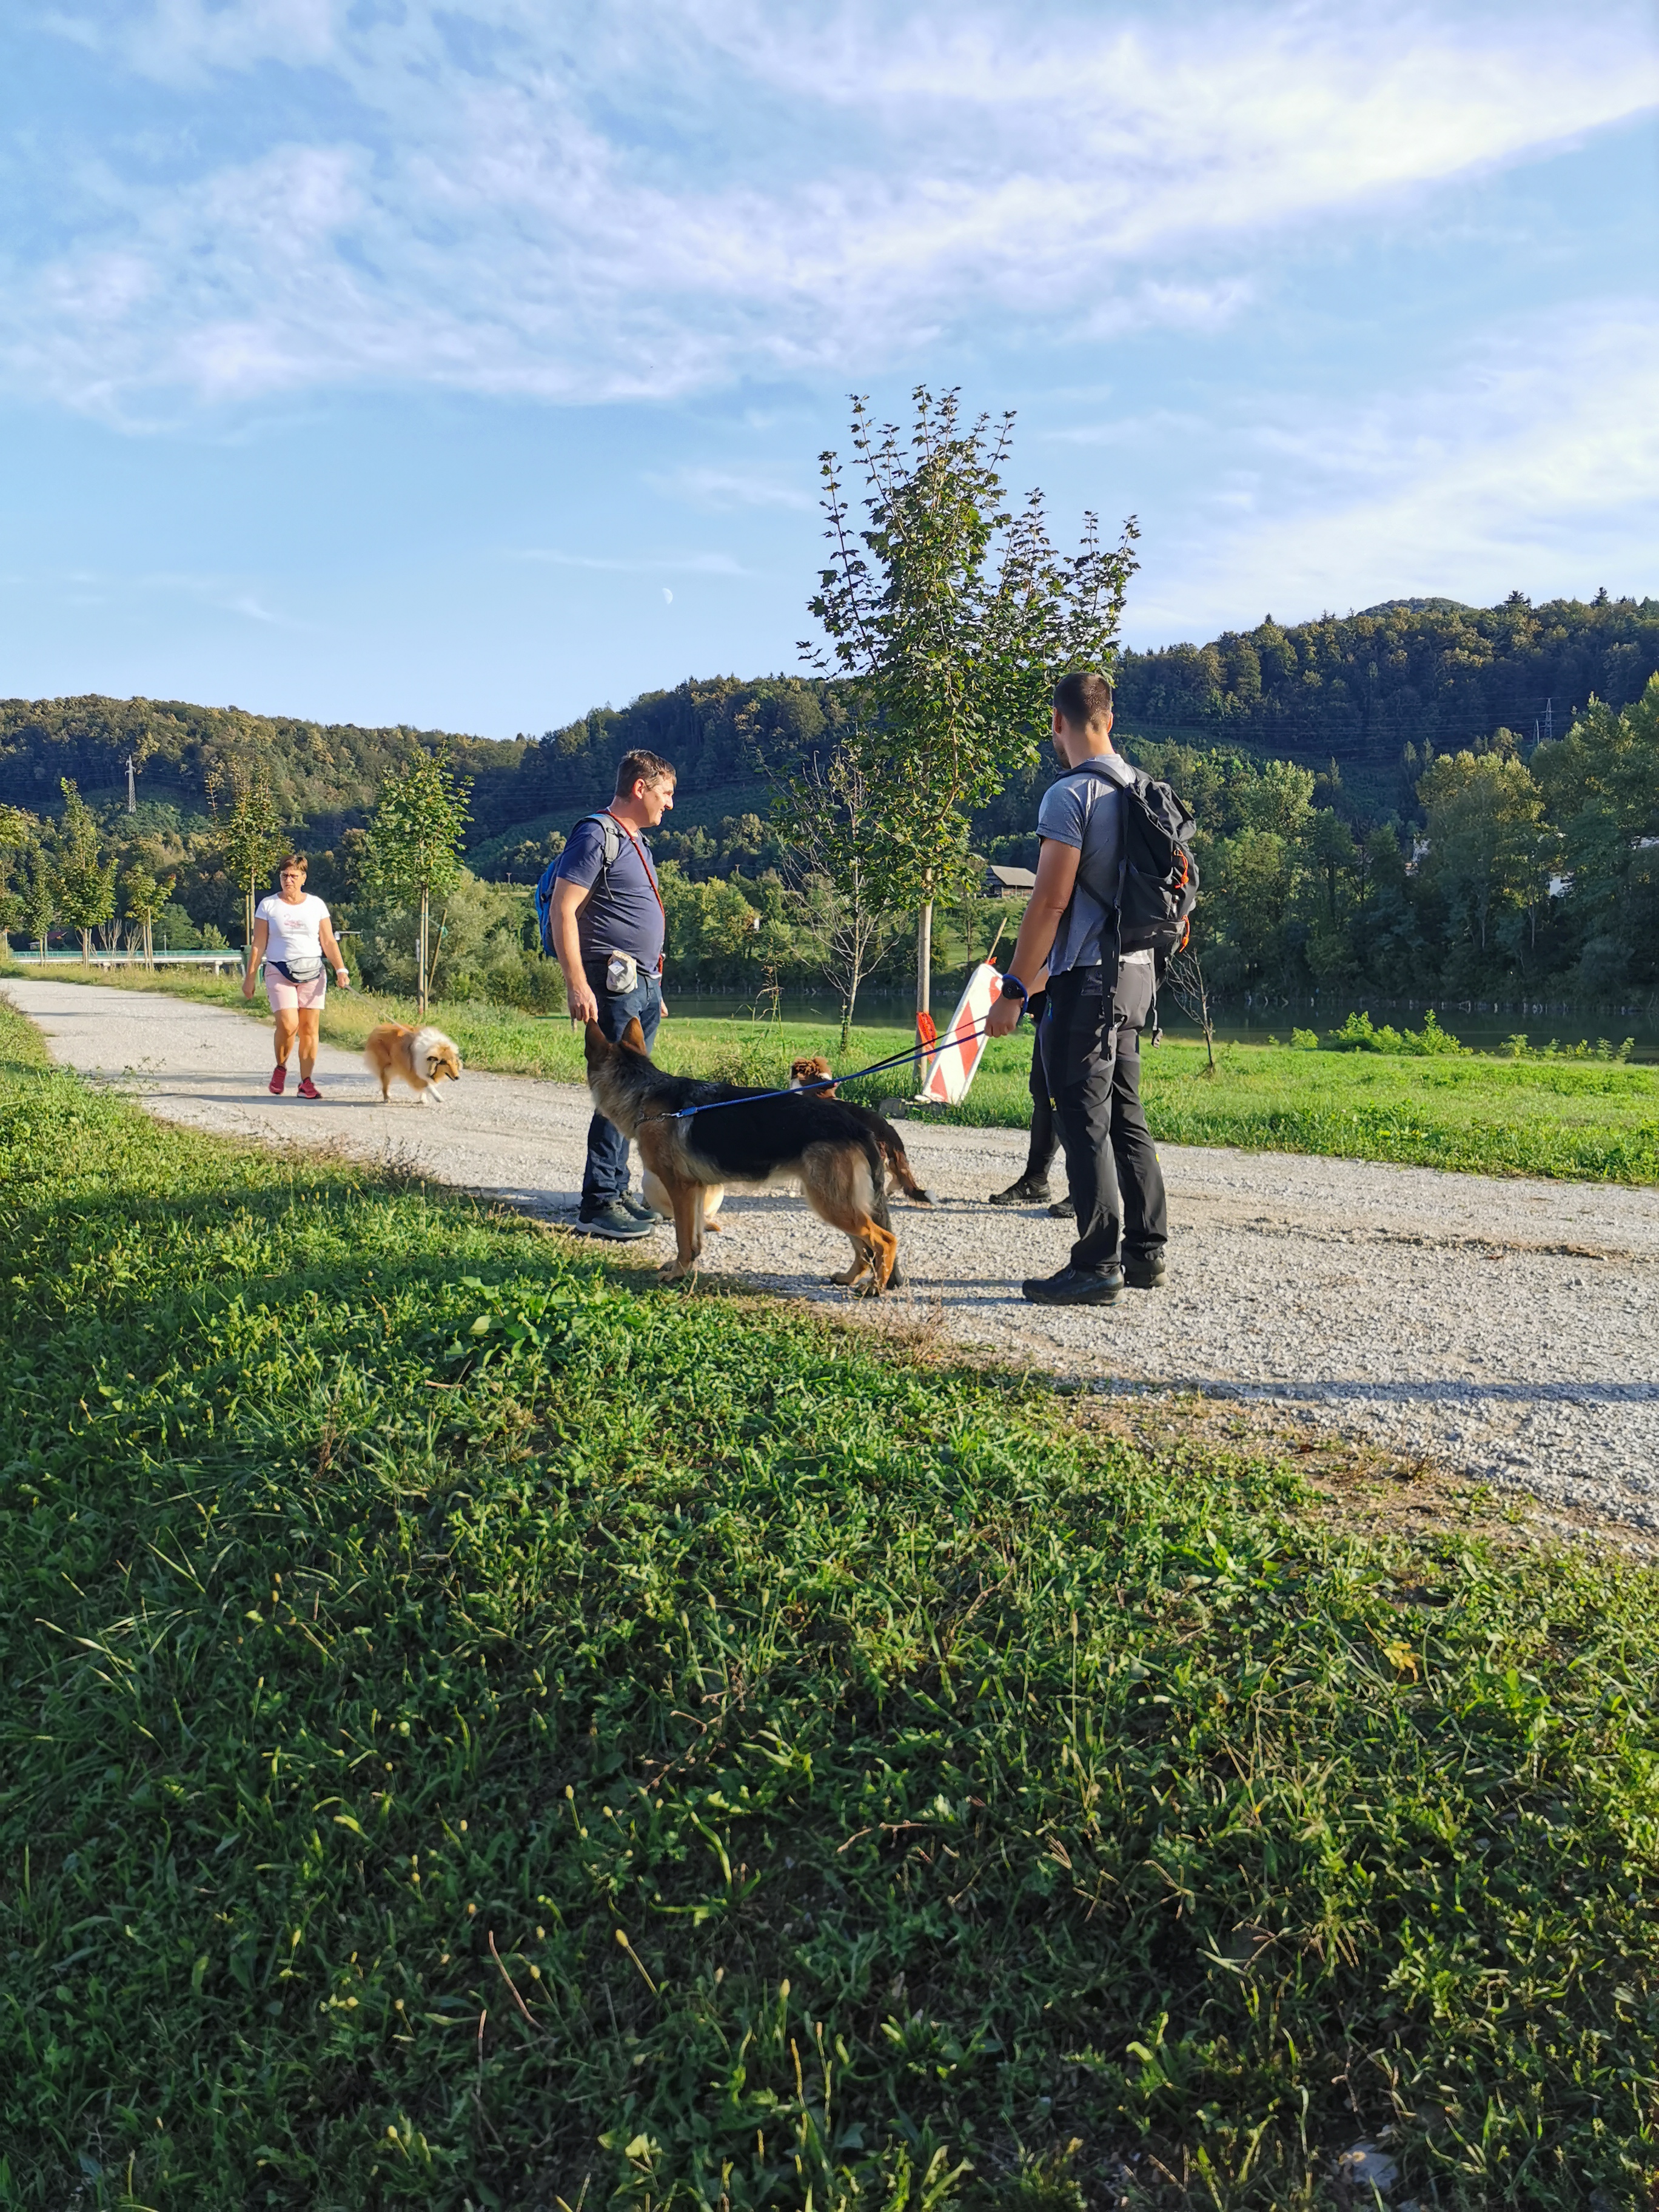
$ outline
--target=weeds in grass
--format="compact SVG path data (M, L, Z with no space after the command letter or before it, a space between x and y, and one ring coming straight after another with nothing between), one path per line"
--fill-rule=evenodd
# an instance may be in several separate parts
M45 1070L25 1026L0 1012L0 2201L20 2205L800 2207L1335 2206L1334 2154L1385 2130L1404 2193L1448 2208L1638 2203L1655 2166L1659 2030L1659 1613L1651 1575L1599 1557L1352 1540L1304 1513L1297 1480L1267 1463L1195 1451L1164 1458L1088 1431L1084 1405L733 1298L643 1293L562 1242L340 1164L302 1164L154 1126L128 1103Z

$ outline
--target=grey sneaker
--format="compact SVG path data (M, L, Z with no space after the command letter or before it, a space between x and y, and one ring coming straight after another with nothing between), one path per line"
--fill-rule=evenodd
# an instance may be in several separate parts
M583 1209L575 1225L579 1233L618 1241L635 1241L650 1235L655 1224L655 1216L649 1220L640 1220L618 1200L613 1200L593 1209Z
M632 1194L625 1192L617 1202L635 1220L654 1228L667 1218Z

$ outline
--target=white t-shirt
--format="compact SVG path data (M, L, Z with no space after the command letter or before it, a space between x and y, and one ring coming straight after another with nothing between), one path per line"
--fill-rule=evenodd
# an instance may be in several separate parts
M256 921L264 920L268 925L267 958L276 961L322 959L319 925L329 919L329 908L320 897L307 893L299 902L290 902L277 893L263 898L256 910Z

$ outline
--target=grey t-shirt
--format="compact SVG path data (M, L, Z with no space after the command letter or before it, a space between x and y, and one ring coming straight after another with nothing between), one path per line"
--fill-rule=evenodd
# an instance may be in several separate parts
M1121 787L1133 783L1133 771L1120 756L1111 753L1095 757L1091 767L1072 771L1049 787L1039 806L1038 836L1079 849L1095 882L1115 884L1121 860ZM1111 907L1097 899L1079 880L1069 908L1063 917L1047 965L1051 977L1075 967L1101 965L1112 947Z

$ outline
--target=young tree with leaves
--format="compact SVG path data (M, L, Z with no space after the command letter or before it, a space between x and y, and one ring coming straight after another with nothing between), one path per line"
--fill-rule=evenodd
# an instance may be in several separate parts
M58 918L57 890L52 864L43 844L37 839L31 842L26 852L20 903L21 918L35 944L40 960L43 965L47 957L49 932Z
M165 906L175 885L176 876L159 879L141 860L129 865L121 881L121 908L130 921L139 924L143 963L148 969L155 967L153 930L155 916Z
M54 873L57 903L64 917L81 936L83 966L89 967L92 933L114 915L117 860L102 853L97 820L80 796L74 781L61 779L65 810L57 827Z
M289 842L280 820L267 768L237 757L216 762L208 773L205 792L216 826L216 846L227 872L238 885L244 902L244 952L252 946L255 908L260 895L259 885Z
M460 880L459 851L470 811L468 802L472 781L453 773L447 751L418 752L403 774L386 781L361 848L360 878L368 895L417 908L416 977L418 1012L424 1018L434 958L429 951L431 906L434 899L447 899Z
M1053 547L1039 491L1013 512L1004 480L1014 416L962 422L957 391L938 397L918 386L911 432L876 423L864 398L853 400L852 447L863 481L866 527L859 528L836 453L820 455L830 559L810 605L827 641L800 649L816 670L854 679L861 719L837 745L840 774L858 782L864 796L856 834L860 864L887 907L918 908L918 1010L928 1001L932 900L966 878L969 816L1000 791L1009 775L1036 762L1056 676L1073 665L1109 672L1138 532L1131 518L1115 550L1099 545L1096 517L1086 514L1080 551L1065 559ZM799 791L783 812L805 812Z

